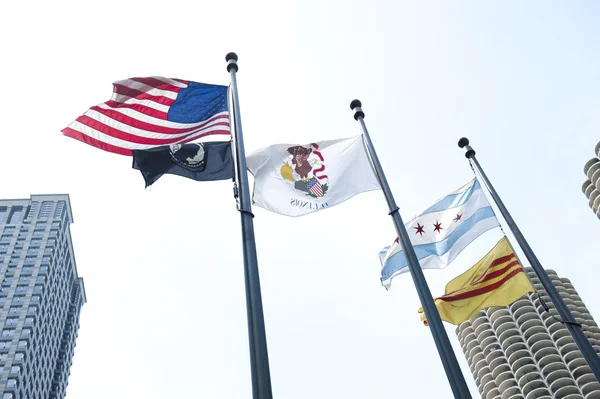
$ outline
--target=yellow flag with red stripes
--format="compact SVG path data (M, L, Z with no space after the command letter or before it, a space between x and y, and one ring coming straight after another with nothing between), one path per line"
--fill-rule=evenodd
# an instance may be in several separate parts
M483 309L494 306L506 306L512 303L528 292L533 292L534 289L512 249L506 237L503 237L488 254L483 257L478 263L461 275L449 282L446 286L444 295L434 300L442 320L457 325L467 320ZM422 307L419 311L424 325L428 325Z

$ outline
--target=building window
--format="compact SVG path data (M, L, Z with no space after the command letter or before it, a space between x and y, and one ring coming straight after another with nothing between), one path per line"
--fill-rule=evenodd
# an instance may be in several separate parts
M2 399L14 399L14 395L11 393L4 393L2 397Z
M20 372L21 371L21 367L17 365L18 366L12 366L10 372L11 374L15 374Z
M9 388L14 388L16 386L17 380L15 379L9 379L7 382L7 383L6 387Z
M15 224L20 222L23 211L23 207L13 207L11 210L10 215L7 222L9 224Z
M6 207L0 207L0 223L3 222L4 218L6 217L7 209Z
M17 318L7 318L6 321L6 326L13 326L17 324L19 319Z
M15 227L5 227L4 229L4 233L10 233L10 234L14 233L15 229Z
M33 236L36 237L40 237L44 235L44 231L42 230L34 230L33 232Z
M14 336L15 330L13 329L4 329L2 332L2 337L9 337Z
M42 241L41 239L32 239L31 241L31 245L41 245Z
M11 307L9 310L9 314L13 315L16 314L20 314L21 312L21 307Z
M11 235L2 235L0 238L0 242L10 242L12 237Z
M63 201L59 201L55 212L54 218L57 219L62 217L65 206L65 202Z
M39 217L42 218L47 218L49 217L52 206L52 202L44 201L42 204L42 205Z

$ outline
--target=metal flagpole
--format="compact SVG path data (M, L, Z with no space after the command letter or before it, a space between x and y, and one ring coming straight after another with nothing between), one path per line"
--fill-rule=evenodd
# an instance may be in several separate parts
M469 140L463 137L459 140L458 144L460 148L465 148L465 155L468 159L483 181L495 202L518 243L547 293L555 307L560 317L562 322L568 330L589 365L597 380L600 382L600 356L596 353L588 339L584 334L582 327L575 319L550 279L502 201L481 167L475 156L476 152L469 144Z
M349 106L354 112L354 119L360 123L371 161L385 197L401 244L408 263L409 268L422 305L441 360L455 398L466 399L472 398L469 391L446 332L412 245L399 211L368 132L364 120L365 115L361 108L362 104L359 100L353 100Z
M237 183L239 187L239 209L241 217L246 298L251 368L253 399L272 399L272 394L266 337L259 275L252 214L245 153L242 130L236 75L238 68L237 62L238 58L236 54L232 52L226 55L227 69L231 77L231 88L233 99L234 131L237 168Z

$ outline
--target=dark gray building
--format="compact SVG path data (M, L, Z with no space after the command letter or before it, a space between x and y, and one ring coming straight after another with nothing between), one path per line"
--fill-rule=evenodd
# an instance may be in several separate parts
M0 200L0 271L2 278L0 294L0 321L2 328L0 339L0 399L64 399L78 329L80 309L86 300L83 279L78 277L70 231L70 225L73 219L68 195L32 195L30 199Z
M584 167L584 172L588 179L583 183L582 190L588 199L589 206L599 219L600 217L600 159L595 157L587 162ZM595 148L595 152L598 157L600 157L600 141Z

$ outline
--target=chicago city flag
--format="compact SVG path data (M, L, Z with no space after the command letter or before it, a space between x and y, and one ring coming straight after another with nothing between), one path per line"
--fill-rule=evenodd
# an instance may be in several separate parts
M379 189L380 186L375 176L361 136L318 142L304 145L290 144L279 144L258 150L247 157L248 170L254 175L254 189L253 200L254 204L276 213L294 217L309 214L338 204L362 192Z
M160 77L130 78L113 83L113 94L111 100L92 107L63 130L63 134L103 150L119 154L132 156L132 150L146 150L158 147L191 142L207 135L220 134L230 135L230 128L227 95L228 87Z
M478 263L461 275L449 282L446 286L444 295L434 300L442 320L457 325L467 320L483 309L495 306L507 306L529 292L535 291L512 249L506 237L503 237L489 253L484 256ZM428 325L422 307L419 312L425 325Z
M422 268L443 268L450 264L460 252L476 238L485 232L499 225L494 213L477 180L474 179L457 190L444 196L418 216L406 224L406 227L418 259ZM392 245L383 249L379 254L382 267L381 283L389 290L392 278L399 274L409 271L403 249L397 239Z

